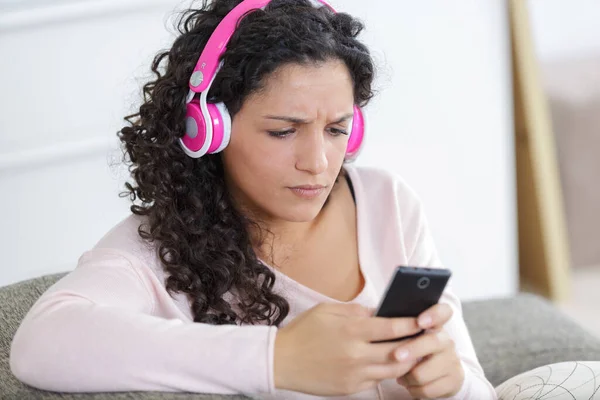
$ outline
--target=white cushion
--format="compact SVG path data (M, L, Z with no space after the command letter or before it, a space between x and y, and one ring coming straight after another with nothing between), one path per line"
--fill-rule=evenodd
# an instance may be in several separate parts
M540 399L547 400L600 399L600 361L572 361L547 365L525 372L507 380L496 388L497 395L499 400L517 400Z

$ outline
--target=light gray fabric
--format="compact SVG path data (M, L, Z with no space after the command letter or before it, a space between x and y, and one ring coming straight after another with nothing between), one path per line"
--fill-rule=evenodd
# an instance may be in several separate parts
M569 360L600 360L600 341L586 332L542 299L531 295L520 295L514 298L473 302L464 304L464 314L480 360L488 378L495 386L513 376L538 366ZM182 400L195 399L200 400L249 399L243 396L228 396L176 393L152 392L78 394L45 392L25 386L11 374L8 362L10 343L18 326L26 313L41 294L64 274L54 274L33 279L0 288L0 386L0 399L55 399L68 400L75 399L98 400Z
M530 294L521 294L514 298L467 302L463 306L465 319L480 361L488 379L495 386L516 375L540 366L566 361L600 361L600 340L586 331L571 319L554 307L546 300Z

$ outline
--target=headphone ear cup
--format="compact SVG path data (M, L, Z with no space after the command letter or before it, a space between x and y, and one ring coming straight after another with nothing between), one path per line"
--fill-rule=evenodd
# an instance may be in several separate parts
M206 126L205 121L198 103L198 100L196 99L186 105L185 135L179 140L185 152L192 157L201 157L205 152L200 151L206 146Z
M358 106L354 104L354 110L353 114L352 125L350 133L346 153L346 159L353 159L357 156L360 149L362 145L364 139L365 127L365 116L363 110Z
M217 153L223 150L229 144L231 133L231 117L224 103L220 102L221 103L208 104L209 110L213 123L213 140L208 152L211 154Z

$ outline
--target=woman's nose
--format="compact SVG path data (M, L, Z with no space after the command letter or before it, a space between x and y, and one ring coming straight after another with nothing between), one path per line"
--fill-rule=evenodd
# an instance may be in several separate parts
M326 148L326 141L323 134L324 129L321 128L312 130L310 133L306 132L303 138L299 138L296 155L296 168L310 173L316 175L324 172L327 170L328 164Z

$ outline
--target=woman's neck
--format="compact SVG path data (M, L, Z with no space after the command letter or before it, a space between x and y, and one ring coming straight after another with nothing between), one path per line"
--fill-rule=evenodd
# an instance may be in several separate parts
M286 260L300 249L303 244L310 242L311 238L321 229L323 219L325 212L325 206L313 220L305 222L293 222L282 220L270 220L259 222L257 226L250 226L250 234L252 242L258 257L267 263L273 266L282 265Z
M274 267L284 264L286 260L304 250L313 238L323 233L330 218L328 217L335 205L338 196L347 186L345 178L345 171L342 170L327 199L316 217L309 221L295 222L273 217L261 212L240 199L235 201L237 209L252 222L247 228L249 233L251 242L258 258Z
M251 227L250 232L252 242L258 257L265 262L274 267L279 267L286 263L288 259L304 251L313 243L315 238L321 237L329 224L334 223L330 215L335 214L336 200L342 187L346 186L342 177L340 177L340 184L335 185L323 207L313 220L305 222L292 222L284 220L266 220L259 224L260 230L256 227Z

